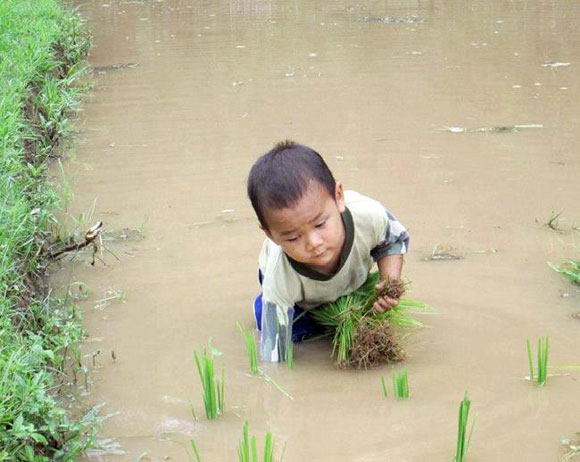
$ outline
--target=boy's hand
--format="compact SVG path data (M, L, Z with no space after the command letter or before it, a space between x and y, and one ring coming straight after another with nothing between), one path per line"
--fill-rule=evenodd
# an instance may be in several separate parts
M386 296L379 296L373 305L373 310L380 313L383 312L388 311L397 306L400 300ZM379 292L383 290L386 281L382 281L382 282L376 285L375 288L376 291Z

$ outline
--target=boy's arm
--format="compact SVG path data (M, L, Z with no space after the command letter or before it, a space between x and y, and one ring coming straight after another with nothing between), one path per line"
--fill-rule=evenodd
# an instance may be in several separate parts
M410 237L405 227L399 222L395 216L385 209L387 217L387 223L384 240L371 250L371 254L378 266L381 281L385 281L387 278L400 279L404 260L404 254L408 251ZM372 307L379 312L390 310L398 304L398 299L394 299L389 297L380 297ZM383 282L376 286L377 291L382 289Z
M400 279L401 277L402 269L404 261L404 254L394 254L392 255L388 255L380 259L377 263L378 269L379 269L380 279L382 282L388 278L395 279Z
M381 290L385 280L388 278L395 279L400 279L404 260L404 256L401 254L396 254L392 255L388 255L377 261L381 283L374 287L377 291ZM384 296L378 298L374 304L373 309L378 312L388 311L396 306L400 300Z

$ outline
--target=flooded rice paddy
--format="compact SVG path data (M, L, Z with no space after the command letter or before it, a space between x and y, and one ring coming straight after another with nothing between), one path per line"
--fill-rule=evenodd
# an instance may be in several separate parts
M81 303L88 337L82 348L89 375L85 406L103 403L102 414L113 414L100 432L105 451L90 454L87 461L190 460L185 449L194 438L204 462L234 460L245 419L261 444L266 430L273 431L278 456L286 443L285 461L450 461L455 449L458 405L467 390L476 420L468 461L551 461L564 454L559 440L580 431L580 373L554 367L580 363L580 321L573 316L580 308L580 293L546 265L578 256L580 213L580 89L577 76L580 63L580 5L571 2L537 1L198 1L190 0L136 1L100 0L78 4L94 32L95 46L90 57L95 86L79 123L80 137L66 168L74 196L69 211L75 216L97 207L86 228L102 219L111 239L93 268L87 256L66 264L55 273L55 281L84 281L91 295ZM294 399L290 399L264 380L249 376L245 345L235 322L252 325L251 304L259 288L256 278L257 255L263 238L245 195L245 178L254 159L282 138L295 139L319 150L344 185L384 202L408 228L412 238L404 272L413 285L410 296L433 305L436 314L421 317L430 327L417 332L407 344L407 367L411 397L407 402L383 398L380 379L392 370L342 371L333 366L327 341L295 345L295 370L271 363L262 366ZM213 421L206 421L192 351L210 340L224 354L216 359L218 369L225 368L226 413ZM523 379L528 373L525 339L550 335L550 376L545 388L536 387ZM561 212L556 231L544 226L553 213Z

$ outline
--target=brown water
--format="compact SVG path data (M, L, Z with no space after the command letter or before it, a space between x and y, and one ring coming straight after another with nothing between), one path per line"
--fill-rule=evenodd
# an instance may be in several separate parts
M92 455L91 460L116 461L189 460L184 448L194 437L204 462L236 460L236 445L246 418L260 441L268 428L275 434L278 455L286 442L285 461L449 461L455 450L458 404L468 390L476 423L469 454L469 461L552 461L562 454L559 441L579 430L580 372L550 378L544 389L521 380L528 373L524 339L551 335L550 365L579 364L580 322L571 315L579 309L580 294L545 264L578 256L580 213L580 91L577 74L580 63L580 5L573 2L397 1L139 1L100 0L80 5L95 33L95 45L89 60L94 67L129 62L139 66L98 74L80 125L82 135L73 159L67 164L74 194L72 213L88 212L96 199L96 215L111 230L143 228L143 236L110 243L120 262L107 252L93 268L81 258L59 270L55 280L85 281L92 294L82 305L89 337L83 348L90 375L87 405L106 403L102 413L115 413L100 433L125 450L125 455ZM286 136L312 146L325 156L336 176L347 186L382 201L407 225L413 238L404 273L413 283L412 297L432 304L438 314L422 317L431 327L418 332L407 347L411 400L382 399L380 379L390 368L359 372L337 370L331 363L327 342L296 345L294 371L273 363L264 367L293 397L292 401L261 379L249 377L245 348L235 322L251 323L250 305L259 288L256 279L257 256L262 238L245 195L245 178L254 159ZM224 353L216 362L225 366L227 413L214 421L206 421L191 352L210 339ZM466 258L456 261L424 261L436 244L456 247ZM508 133L459 130L518 124L543 125ZM110 289L124 292L125 299L94 308ZM542 226L553 212L563 212L559 233ZM361 20L366 17L404 19L398 22ZM570 65L542 66L551 61ZM91 355L101 350L93 367ZM190 415L190 401L199 420Z

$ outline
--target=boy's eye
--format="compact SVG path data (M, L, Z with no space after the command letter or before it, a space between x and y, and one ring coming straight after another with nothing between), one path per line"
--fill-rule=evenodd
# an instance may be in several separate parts
M298 240L298 237L292 237L285 240L288 242L294 242Z
M314 227L319 228L320 228L324 226L326 222L326 220L323 221L319 223Z

